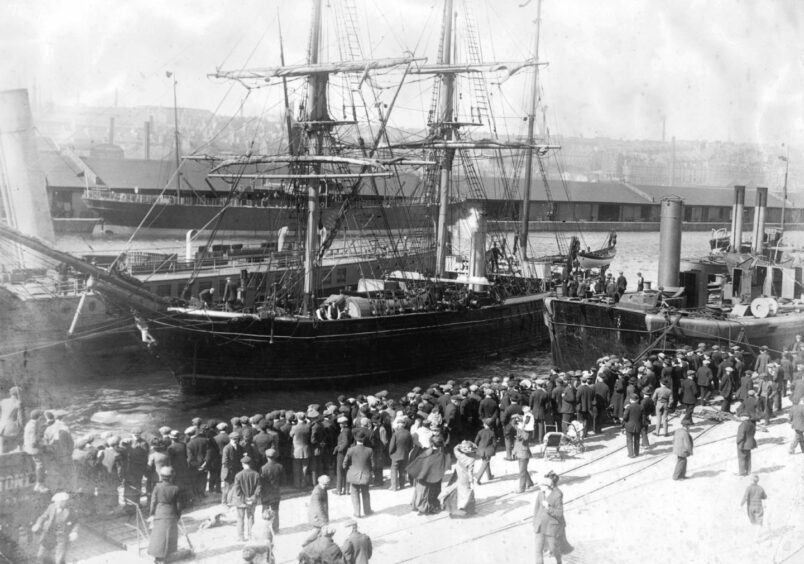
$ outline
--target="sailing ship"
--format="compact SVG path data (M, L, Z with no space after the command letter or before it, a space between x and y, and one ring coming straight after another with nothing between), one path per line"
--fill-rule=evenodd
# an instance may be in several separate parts
M434 65L413 57L321 63L319 59L321 36L321 0L316 0L306 65L215 73L222 78L268 82L304 77L308 87L297 121L306 135L303 143L282 155L249 155L226 160L228 167L261 166L258 175L280 180L307 194L302 266L299 277L283 280L249 306L221 310L178 297L159 297L112 270L103 270L62 255L11 229L0 227L3 235L67 263L92 277L94 289L114 302L125 304L136 312L138 326L150 351L170 366L181 385L195 389L214 389L287 386L301 383L336 384L349 379L372 381L434 372L546 343L547 333L542 320L545 297L549 295L549 277L535 275L536 263L527 260L527 222L523 222L522 244L516 262L504 244L502 261L487 263L487 230L482 205L483 189L472 158L478 148L493 151L513 150L526 154L529 172L533 161L557 146L536 142L531 125L526 141L512 142L496 138L474 139L464 131L483 122L483 112L473 113L468 121L460 121L455 86L456 76L505 71L509 76L525 68L539 68L538 58L512 63L485 63L478 58L459 65L453 61L455 35L452 0L445 1L438 62ZM395 237L388 237L389 252L402 259L398 270L359 280L356 287L326 296L319 291L324 259L363 184L382 177L391 178L404 161L402 151L416 151L439 205L434 263L412 268ZM345 135L334 133L339 127L356 125L331 118L328 106L329 77L342 74L356 87L371 84L362 78L373 72L400 69L398 92L407 76L434 76L436 87L428 134L422 142L381 146L396 95L387 107L371 142L344 146ZM348 187L334 222L327 228L321 224L320 189L332 181L346 182ZM471 194L455 205L457 178L469 187ZM463 176L453 172L457 162L464 166ZM469 24L467 35L475 33Z
M586 369L603 356L613 354L636 360L658 350L674 350L703 343L725 347L739 346L751 358L765 345L776 355L791 343L804 325L804 283L801 258L795 253L779 253L779 248L765 248L764 221L767 188L759 188L751 253L736 248L716 259L680 259L682 200L669 198L662 201L662 245L659 263L659 288L624 294L617 303L605 298L550 298L546 300L545 322L550 332L553 358L557 365L570 369ZM738 186L736 190L739 207L733 215L731 241L742 241L742 204L746 187Z

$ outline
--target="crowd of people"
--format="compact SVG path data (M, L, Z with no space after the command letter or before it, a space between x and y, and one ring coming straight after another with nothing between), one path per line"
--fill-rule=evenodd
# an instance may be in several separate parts
M726 350L704 344L650 356L638 362L606 356L588 370L502 377L415 387L402 398L391 398L385 390L370 396L343 397L299 411L280 410L234 417L228 420L192 418L185 429L132 429L128 435L87 435L75 441L61 410L32 410L24 422L19 389L13 388L0 404L0 433L3 453L20 448L34 463L37 492L71 492L73 506L82 514L148 508L152 523L150 554L160 562L176 550L180 513L210 495L237 514L237 536L255 555L254 541L268 542L280 531L281 487L312 492L309 505L311 533L299 557L302 562L339 562L321 554L350 554L345 562L368 561L371 541L356 536L349 547L334 547L328 513L327 494L350 495L355 520L372 515L371 487L398 490L411 485L411 509L422 516L446 510L452 518L466 518L474 514L474 489L483 479L494 480L489 463L500 444L506 460L519 462L518 493L535 488L528 465L533 445L542 443L549 428L565 432L577 424L582 438L614 425L625 433L629 456L639 456L641 448L650 448L649 431L652 422L654 435L668 435L667 416L681 406L684 411L681 427L674 432L674 452L679 459L673 477L683 480L693 445L688 430L695 406L711 403L717 390L722 397L719 408L743 418L737 439L740 474L750 474L755 423L764 417L766 424L781 407L781 398L788 393L794 406L789 418L795 434L790 451L798 444L804 451L804 345L800 336L775 359L764 346L749 368L739 347ZM536 514L552 538L539 541L560 559L561 534L552 478ZM261 506L268 530L253 532L256 506Z

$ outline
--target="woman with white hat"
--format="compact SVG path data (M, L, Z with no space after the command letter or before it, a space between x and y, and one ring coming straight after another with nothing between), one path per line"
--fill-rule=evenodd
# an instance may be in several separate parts
M544 564L544 550L548 549L555 559L557 564L562 564L562 554L570 553L573 549L566 540L563 507L563 494L557 485L559 479L558 475L551 471L539 480L539 489L536 500L534 512L535 552L535 564Z
M172 467L166 466L159 470L160 481L153 489L151 499L149 520L152 524L148 553L153 556L156 563L164 562L173 553L177 551L178 531L178 522L181 514L180 493L180 488L172 483L174 474Z

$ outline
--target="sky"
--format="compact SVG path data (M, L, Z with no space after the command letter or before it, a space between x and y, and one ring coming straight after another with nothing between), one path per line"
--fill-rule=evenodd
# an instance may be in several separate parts
M804 146L804 1L789 0L543 0L539 58L550 63L539 75L552 132L572 136L661 140L664 122L668 137ZM4 0L4 16L0 22L0 89L30 88L39 102L113 106L172 105L172 79L166 78L166 70L176 74L179 105L233 114L242 106L246 114L272 114L279 100L228 82L206 76L216 69L278 65L279 59L278 19L282 26L287 62L304 62L311 10L309 2L297 0ZM363 49L374 56L398 56L406 50L434 61L441 19L441 0L351 0L357 5ZM482 34L484 59L521 59L532 53L537 0L468 1ZM401 111L430 106L428 90L416 86L400 104ZM341 0L325 0L325 13L329 13Z

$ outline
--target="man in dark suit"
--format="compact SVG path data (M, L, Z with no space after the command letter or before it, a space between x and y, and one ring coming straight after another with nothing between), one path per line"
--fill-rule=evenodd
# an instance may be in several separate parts
M643 418L641 405L639 403L639 398L636 394L632 394L629 401L629 405L625 407L623 415L623 424L626 434L628 453L628 458L636 458L639 454L640 436Z
M685 414L682 420L692 423L692 416L694 408L697 404L698 390L695 380L695 370L687 370L686 378L681 383L680 392L681 398L681 402L685 409Z
M750 418L748 414L744 413L739 416L742 422L738 429L736 438L738 463L738 475L743 476L747 476L751 471L751 450L755 449L757 445L755 438L755 424Z
M176 430L172 430L170 434L171 445L167 447L167 452L170 460L170 464L174 471L174 484L179 487L181 496L182 503L192 503L192 493L190 485L190 470L189 470L186 444L180 438L180 433ZM196 432L191 426L187 431Z
M575 416L577 398L576 391L571 382L563 390L561 397L561 403L559 411L561 413L562 427L562 432L566 433L569 426Z
M279 506L281 498L280 491L284 475L284 470L281 464L277 460L278 454L275 448L270 448L265 451L266 462L262 467L260 471L261 483L261 503L263 507L263 515L268 507L273 511L272 528L275 534L279 532Z
M238 541L250 540L254 519L254 514L256 506L261 497L261 481L260 474L251 468L254 461L246 454L241 460L242 470L236 474L233 486L234 491L233 502L237 509L237 527Z
M242 470L242 466L240 460L245 455L245 451L240 444L241 436L239 432L233 432L228 435L229 439L229 443L223 448L221 458L222 503L230 506L233 493L233 485L236 474Z
M510 400L510 404L503 413L501 421L503 428L503 433L505 444L506 456L505 460L514 460L513 455L514 438L516 434L516 429L511 425L511 420L514 415L523 415L522 407L518 403L518 398L514 395Z
M481 421L484 419L491 419L491 429L499 435L499 419L500 413L498 403L494 396L494 391L490 388L485 388L484 393L484 397L480 402L478 412Z
M337 442L334 448L334 454L336 457L336 480L335 493L338 495L343 495L347 493L348 487L346 477L345 469L343 465L346 453L353 441L352 432L349 426L349 419L342 414L337 421L340 427L340 431L337 438Z
M373 469L372 456L372 449L363 444L367 435L361 430L354 431L355 445L349 448L344 459L343 468L347 470L346 479L350 485L354 516L358 518L372 514L369 489ZM361 500L363 509L363 515L361 515Z
M725 361L720 365L723 369L722 377L720 379L720 390L722 398L721 412L730 412L730 409L734 391L733 382L731 375L734 371L733 366L724 366L727 362Z
M534 419L534 425L536 433L536 440L539 445L543 442L545 431L545 423L546 417L549 407L549 397L545 388L545 381L539 378L536 382L536 387L530 397L529 403Z
M298 412L296 415L296 424L290 430L290 435L292 442L292 454L293 476L294 488L301 489L308 484L309 468L311 453L311 427L304 412Z
M201 432L193 427L192 434L186 433L190 438L186 446L187 454L187 462L189 467L190 481L193 496L197 498L204 498L206 487L206 471L212 456L210 449L215 447L211 445L208 438Z
M581 384L576 390L577 404L577 410L579 419L583 425L582 439L587 437L589 429L592 424L592 412L594 408L595 398L595 394L593 388L589 385L591 376L589 372L584 372L582 377Z
M405 486L407 479L407 474L406 470L410 454L413 449L413 441L412 436L407 427L408 421L407 417L403 417L395 426L393 433L390 440L388 449L391 462L390 473L390 489L393 491L399 490Z
M258 432L252 439L252 444L257 455L257 462L260 468L266 462L265 453L268 449L273 449L278 451L279 444L278 435L271 427L271 421L264 419L258 423Z
M488 476L488 480L494 479L490 469L490 459L495 455L497 439L494 432L491 428L491 419L483 419L483 429L480 430L475 438L475 443L477 447L476 455L481 458L482 462L480 469L475 475L475 479L479 485L485 471Z
M372 554L372 544L369 536L358 531L358 526L356 520L348 520L344 525L347 530L350 531L341 549L345 564L368 564Z
M608 409L610 398L610 389L602 377L598 376L594 386L595 404L592 413L593 426L595 434L602 434L602 425Z

